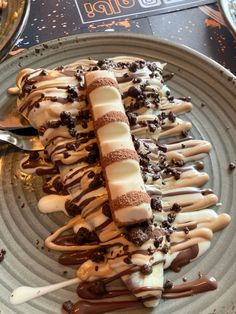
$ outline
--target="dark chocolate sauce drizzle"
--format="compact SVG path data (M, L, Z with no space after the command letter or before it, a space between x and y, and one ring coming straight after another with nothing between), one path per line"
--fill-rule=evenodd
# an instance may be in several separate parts
M106 296L108 302L94 302L80 301L71 306L71 310L66 313L73 314L102 314L108 312L112 312L121 309L125 309L133 307L137 309L141 308L141 303L138 299L130 301L114 301L110 302L108 301L112 294L116 296L127 295L131 294L129 290L120 290L120 294L118 290L116 290L107 292L111 295ZM174 285L170 288L165 288L162 294L162 299L173 299L177 298L190 296L204 292L213 290L217 289L217 284L216 280L212 277L202 276L196 280L178 285ZM80 294L84 299L92 297L89 292L87 295L87 291ZM150 301L156 299L154 297L150 297L145 299L145 301Z

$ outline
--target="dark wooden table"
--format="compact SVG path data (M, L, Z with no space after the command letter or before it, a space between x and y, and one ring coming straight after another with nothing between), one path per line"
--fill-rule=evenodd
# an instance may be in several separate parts
M148 12L147 7L155 8L155 4L161 3L161 0L111 0L100 1L89 0L85 1L81 0L32 0L30 16L25 30L17 46L27 48L39 43L60 37L87 32L116 31L142 33L152 35L159 38L164 38L174 42L186 45L208 56L221 64L236 75L236 41L226 27L217 5L214 1L204 1L209 4L183 9L180 5L187 1L175 0L163 0L163 3L176 2L180 10L163 14L163 10ZM135 7L131 8L119 7L111 7L112 3L122 3L127 5L136 1L136 8L141 2L144 8L142 12L135 11ZM93 11L91 5L87 4L97 2L97 12ZM109 7L104 6L109 2Z

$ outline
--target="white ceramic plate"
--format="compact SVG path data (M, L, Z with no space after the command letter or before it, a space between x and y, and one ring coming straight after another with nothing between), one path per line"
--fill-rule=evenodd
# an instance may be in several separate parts
M53 67L71 62L82 57L93 57L98 59L118 55L133 55L147 59L164 61L168 63L166 70L176 74L169 84L176 94L181 95L191 96L194 107L193 112L185 117L193 122L193 137L209 140L213 145L212 153L206 160L206 170L211 178L207 186L212 187L223 205L218 207L217 211L231 213L232 221L229 227L214 236L211 249L203 257L187 266L178 274L167 272L166 277L173 280L180 279L184 276L189 280L195 279L200 271L205 274L213 276L219 281L219 288L214 291L187 298L164 301L151 313L193 314L234 314L236 307L236 238L235 234L236 226L235 212L236 198L236 170L230 174L227 170L229 162L235 161L236 151L236 132L235 128L236 114L236 102L235 77L228 71L213 61L188 48L165 41L158 40L147 36L113 33L86 34L52 41L44 45L40 45L14 57L0 65L0 112L4 111L13 102L13 98L7 95L6 89L14 84L15 77L20 67ZM37 208L37 202L41 195L41 179L34 176L23 176L19 171L18 165L23 153L3 144L0 151L0 248L5 248L7 252L5 259L0 265L0 308L3 314L55 314L61 312L61 304L67 300L77 301L75 287L69 287L19 306L15 307L9 303L9 297L12 290L20 285L39 286L58 282L74 276L74 270L70 267L65 267L57 263L57 254L41 248L45 237L58 226L62 224L65 218L62 214L44 215L40 214ZM138 313L150 313L146 308ZM128 313L137 313L133 310Z

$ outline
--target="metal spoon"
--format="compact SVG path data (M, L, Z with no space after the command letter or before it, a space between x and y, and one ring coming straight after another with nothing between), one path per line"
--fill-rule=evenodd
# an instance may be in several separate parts
M11 132L3 130L0 130L0 141L3 141L11 144L19 148L20 149L27 151L37 151L42 150L44 149L39 139L39 137L35 136L29 136L17 135Z

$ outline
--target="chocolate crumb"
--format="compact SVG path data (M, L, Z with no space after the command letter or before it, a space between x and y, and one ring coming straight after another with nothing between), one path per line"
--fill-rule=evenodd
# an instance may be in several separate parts
M183 282L187 282L187 278L185 277L182 278Z
M165 283L164 284L164 289L171 289L173 286L174 285L172 281L167 279Z
M133 227L128 230L128 234L126 236L128 240L135 244L135 245L140 246L144 243L149 239L149 237L144 231L141 227Z
M184 227L184 233L187 234L189 233L189 228L188 227Z
M74 306L72 302L70 300L65 302L64 302L62 306L62 307L68 314L72 312Z
M228 170L231 171L232 171L236 168L236 164L232 162L230 162L228 166Z
M151 265L150 265L145 264L141 266L140 271L143 273L141 274L147 275L151 274L153 270Z
M132 261L129 257L125 257L124 260L125 263L130 265L131 263L132 265Z
M91 254L90 258L93 262L98 263L104 262L105 260L105 254L104 250L99 250Z
M182 208L178 203L174 203L171 209L171 210L176 212L177 213L181 211L182 209Z
M68 271L63 271L63 275L67 275L68 273Z
M201 107L205 107L205 104L203 103L201 103Z
M156 211L160 211L162 210L162 206L160 198L156 197L152 197L151 200L151 208Z
M6 250L2 249L1 248L0 255L0 264L4 259L6 254Z
M161 250L162 253L167 254L169 249L167 245L165 243Z
M169 214L168 213L168 218L167 219L169 223L173 223L176 217L176 213L174 212Z
M186 138L188 135L188 131L184 130L186 131L183 131L181 132L182 136Z
M98 271L99 267L97 266L95 266L95 271Z
M95 233L90 231L87 229L83 227L81 227L78 231L75 237L75 240L77 244L82 244L89 243L97 241L97 237Z

